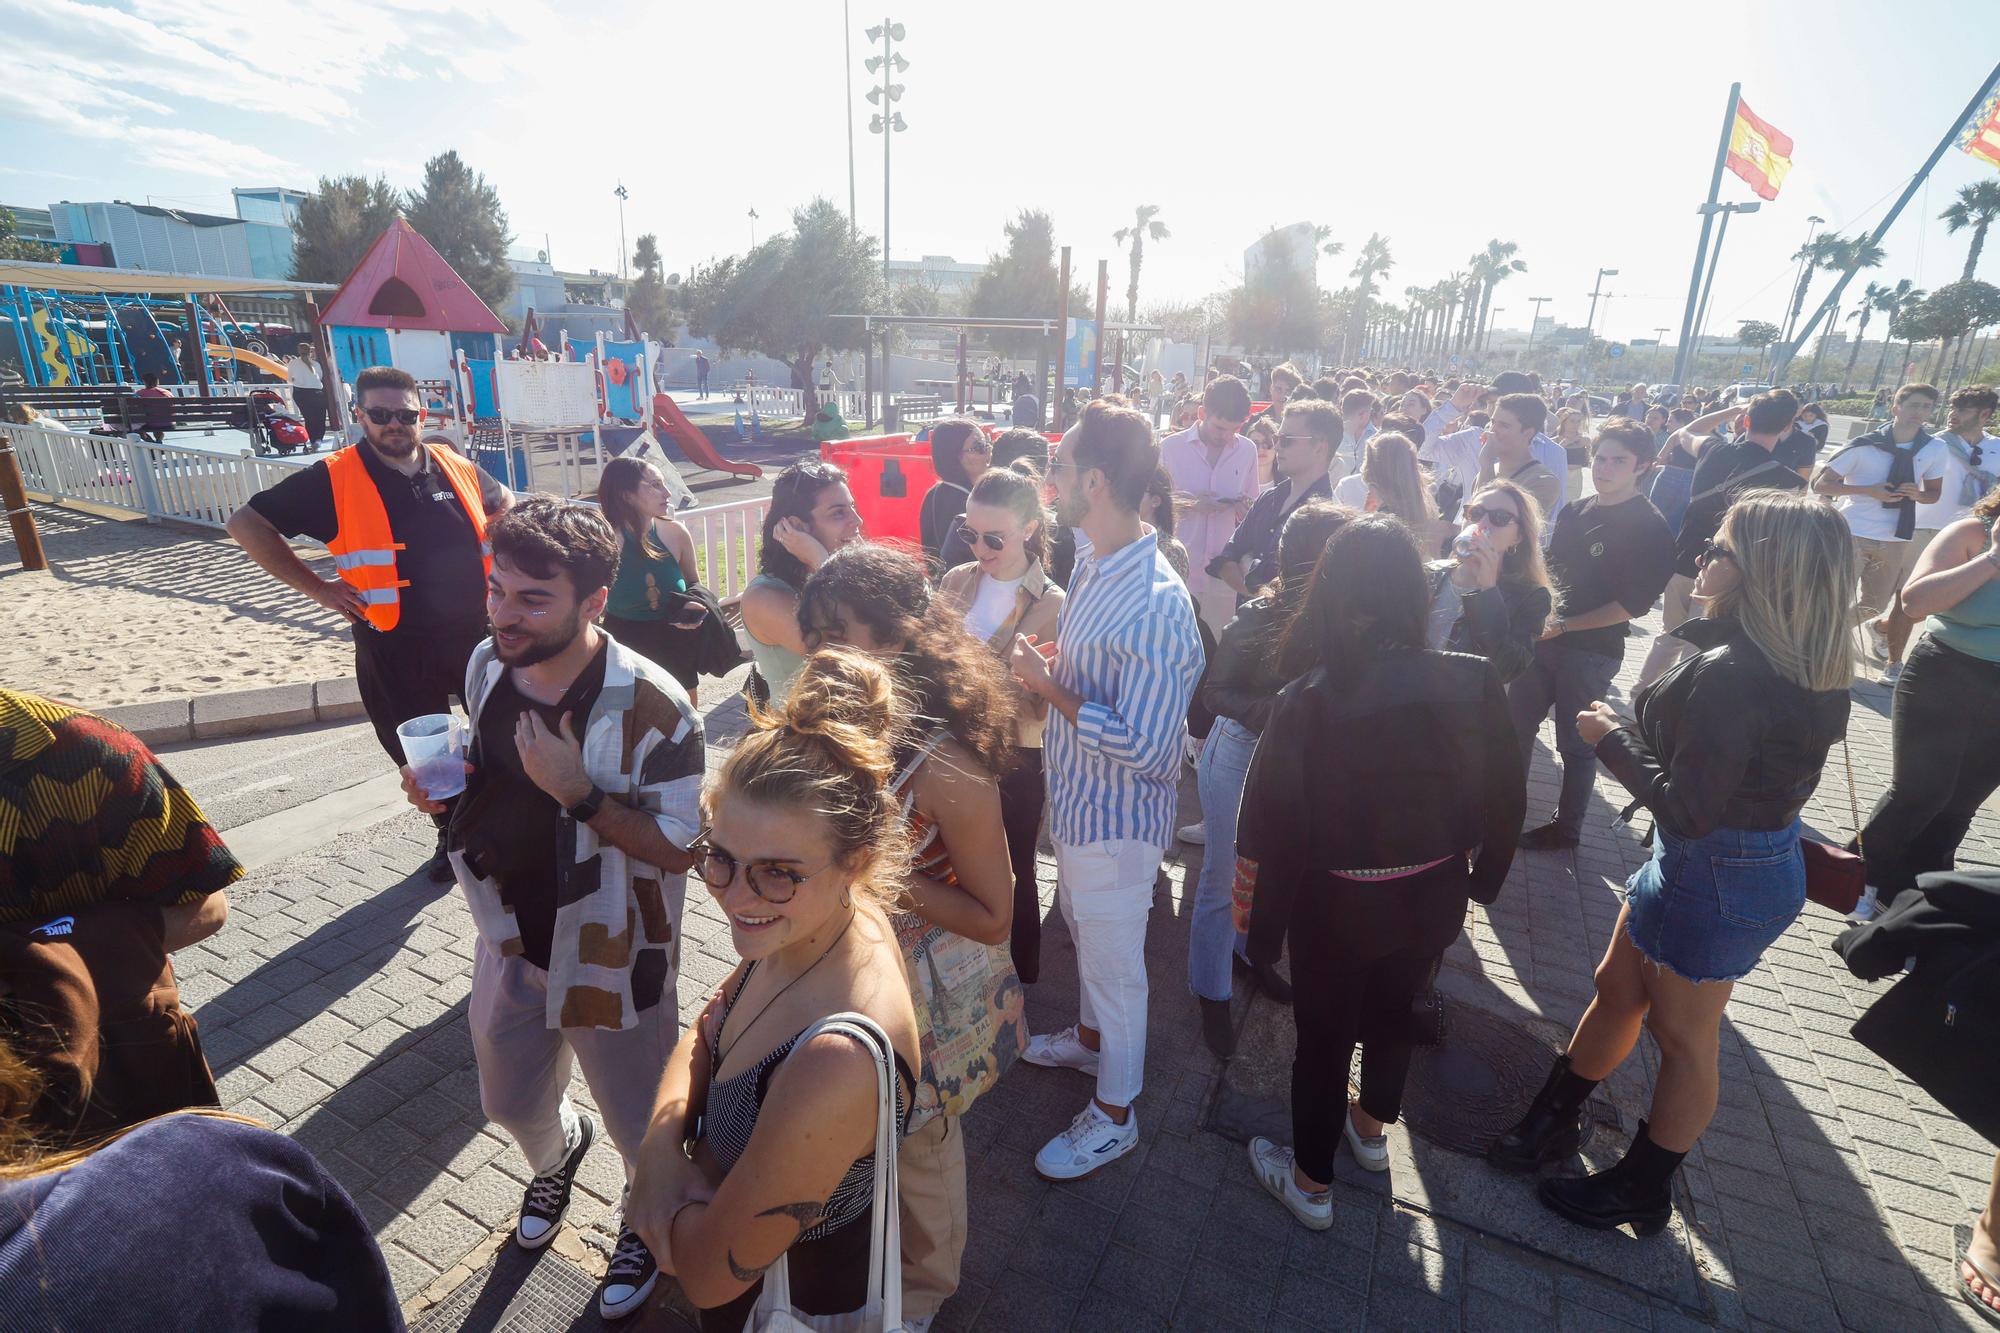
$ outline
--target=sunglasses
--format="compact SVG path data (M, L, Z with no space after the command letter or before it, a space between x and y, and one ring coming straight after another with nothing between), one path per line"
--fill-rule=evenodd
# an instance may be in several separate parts
M377 407L367 407L360 410L368 419L378 426L387 426L393 422L398 422L405 426L415 426L423 416L421 410L405 409L392 409Z
M1698 567L1705 567L1717 559L1723 559L1735 563L1737 558L1734 552L1716 540L1712 539L1704 543L1702 550L1697 555L1696 562Z
M963 447L962 452L969 452L984 455L990 455L994 452L992 443L983 437L975 437Z
M1304 444L1309 445L1315 442L1315 437L1309 434L1283 434L1278 437L1278 442L1281 447L1288 444Z
M963 530L969 541L976 541L990 551L997 552L1003 550L1010 539L1007 534L996 532L984 532L965 528Z
M782 905L790 901L804 882L828 867L805 873L767 862L752 861L746 864L708 842L710 830L703 828L687 848L696 875L712 890L726 890L734 883L740 868L744 873L749 887L758 898L773 905Z
M1464 507L1464 515L1467 521L1473 523L1490 522L1493 527L1504 528L1514 525L1518 520L1518 515L1508 510L1488 507L1475 504Z

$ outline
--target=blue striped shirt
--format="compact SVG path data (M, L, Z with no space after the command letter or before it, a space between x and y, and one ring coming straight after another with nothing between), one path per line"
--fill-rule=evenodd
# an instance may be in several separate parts
M1053 676L1083 699L1075 725L1052 709L1045 737L1051 837L1072 847L1110 840L1133 840L1163 849L1172 843L1187 708L1203 668L1202 648L1188 591L1149 533L1104 557L1092 556L1076 573L1059 621Z

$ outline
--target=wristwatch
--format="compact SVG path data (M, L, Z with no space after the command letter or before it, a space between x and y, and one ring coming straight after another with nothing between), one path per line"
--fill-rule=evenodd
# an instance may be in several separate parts
M599 813L606 798L606 793L594 783L586 796L573 805L567 807L565 812L570 818L579 823L587 823Z
M1558 637L1567 633L1567 624L1565 619L1561 617L1556 617L1553 622L1553 630Z

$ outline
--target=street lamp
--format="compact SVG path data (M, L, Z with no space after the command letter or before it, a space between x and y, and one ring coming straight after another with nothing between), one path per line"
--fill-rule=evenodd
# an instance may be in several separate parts
M1811 245L1816 228L1824 224L1826 220L1816 215L1809 215L1806 241L1799 252L1798 265L1795 275L1794 297L1788 308L1783 334L1780 339L1781 343L1789 345L1791 334L1802 300L1801 286L1805 277L1807 253Z
M1619 272L1616 268L1599 268L1593 287L1593 291L1589 294L1591 298L1591 305L1586 324L1586 331L1587 335L1594 332L1594 320L1598 302L1602 294L1601 289L1601 279L1606 276L1617 276Z
M620 181L614 190L614 194L618 201L620 228L620 276L623 280L627 275L626 236L624 214L624 203L630 194Z
M870 132L883 135L884 153L884 217L882 239L883 272L886 296L890 283L890 210L891 144L894 133L905 131L908 127L900 112L893 111L892 104L899 101L905 89L904 85L890 82L888 77L906 71L910 64L894 50L894 43L904 41L905 26L886 17L882 24L867 29L865 35L871 45L880 41L883 53L868 58L864 65L871 75L884 71L884 82L869 89L867 99L890 114L871 115Z
M753 251L756 246L756 223L760 216L753 206L748 212L748 217L750 224L750 244Z
M1535 340L1536 328L1539 322L1541 307L1553 299L1546 297L1532 297L1528 298L1535 308L1531 319L1530 334L1526 350L1524 354L1524 364L1527 356L1531 355ZM1533 364L1528 363L1530 370Z
M1698 205L1698 214L1706 216L1715 213L1721 213L1721 222L1714 247L1709 258L1709 266L1698 305L1692 355L1698 355L1705 330L1709 302L1722 248L1732 216L1737 213L1753 213L1760 210L1762 203L1754 202L1705 204Z

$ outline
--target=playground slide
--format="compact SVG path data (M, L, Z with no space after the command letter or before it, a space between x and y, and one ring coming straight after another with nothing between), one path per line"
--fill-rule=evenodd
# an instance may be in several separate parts
M735 476L754 479L763 476L762 468L754 464L730 461L719 454L705 435L688 420L669 395L663 393L653 396L653 429L657 436L673 441L690 462L698 466L729 473Z
M290 376L284 364L261 354L231 345L205 344L206 353L212 358L221 357L231 358L287 382Z

